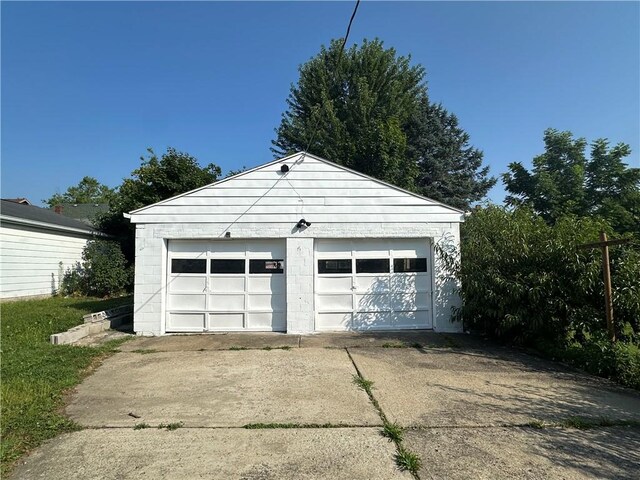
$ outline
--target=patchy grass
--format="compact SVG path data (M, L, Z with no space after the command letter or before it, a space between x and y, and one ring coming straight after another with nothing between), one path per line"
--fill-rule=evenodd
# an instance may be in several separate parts
M2 363L0 367L2 382L0 395L2 403L0 457L1 463L0 476L6 477L12 465L20 456L44 441L61 433L77 430L78 426L61 414L65 392L79 383L84 376L105 357L113 353L124 340L116 340L97 347L62 345L51 345L48 338L52 334L62 332L83 322L83 315L131 303L131 297L104 300L89 298L56 298L0 303L2 319L0 334L2 338Z
M367 380L356 374L354 374L353 377L353 383L366 392L370 394L372 389L373 389L374 382L370 380Z
M173 431L183 427L184 426L183 422L175 422L173 423L169 423L167 424L163 423L159 424L157 428L160 429L164 429L168 431Z
M412 348L418 349L422 349L423 347L423 345L419 343L416 342L411 345Z
M383 428L382 435L387 438L391 441L398 443L402 442L404 437L404 432L402 427L397 424L393 423L385 423Z
M140 424L136 424L133 429L136 430L147 429L152 427L148 424L146 423L138 423Z
M315 429L338 428L345 428L357 426L358 425L324 423L326 424L304 423L251 423L243 426L244 429Z
M552 422L545 422L538 420L533 420L523 425L524 426L536 429L555 428L559 427L566 428L571 428L583 430L605 427L640 427L640 421L634 420L627 420L613 419L606 417L595 418L575 416L570 416L563 420Z
M546 425L543 421L537 420L533 420L525 424L525 426L536 429L543 429L547 426Z
M422 465L422 461L418 455L400 446L396 455L395 460L396 464L401 471L408 471L416 476Z

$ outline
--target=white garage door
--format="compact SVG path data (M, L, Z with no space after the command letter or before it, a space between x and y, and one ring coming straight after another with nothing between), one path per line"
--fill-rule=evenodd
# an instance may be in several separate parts
M211 241L171 240L168 245L166 332L240 331L244 330L261 331L286 331L284 255L285 251L284 241L277 240L239 241L235 240Z
M431 265L430 244L428 239L387 239L383 240L316 240L315 278L315 328L320 331L359 330L414 329L432 328L431 301Z

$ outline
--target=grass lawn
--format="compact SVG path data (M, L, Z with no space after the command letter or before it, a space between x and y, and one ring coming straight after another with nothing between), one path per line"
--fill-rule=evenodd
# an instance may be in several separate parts
M1 321L1 415L1 475L5 476L16 459L45 440L63 432L75 430L77 426L61 414L65 391L79 383L86 371L100 359L110 354L121 341L114 341L99 347L79 347L67 345L54 346L49 343L49 336L66 330L82 323L82 315L115 307L132 301L131 296L116 299L104 300L89 298L55 298L2 303L0 307Z

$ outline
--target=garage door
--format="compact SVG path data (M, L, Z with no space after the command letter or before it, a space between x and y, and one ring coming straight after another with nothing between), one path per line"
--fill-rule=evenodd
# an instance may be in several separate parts
M432 328L431 301L431 266L430 243L428 239L391 239L387 240L316 240L315 267L315 328L320 331L409 329L419 329Z
M284 254L285 250L284 242L279 240L241 241L206 241L170 240L168 246L166 332L241 331L286 331Z

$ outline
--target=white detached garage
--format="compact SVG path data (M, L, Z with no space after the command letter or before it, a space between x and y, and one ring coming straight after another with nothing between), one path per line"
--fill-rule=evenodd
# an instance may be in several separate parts
M295 333L322 331L363 331L408 329L461 330L461 325L451 321L451 309L459 304L455 280L445 273L434 250L434 244L459 245L459 224L464 220L462 211L398 188L307 153L298 153L130 213L131 222L136 224L135 331L142 335L236 331L271 331Z

